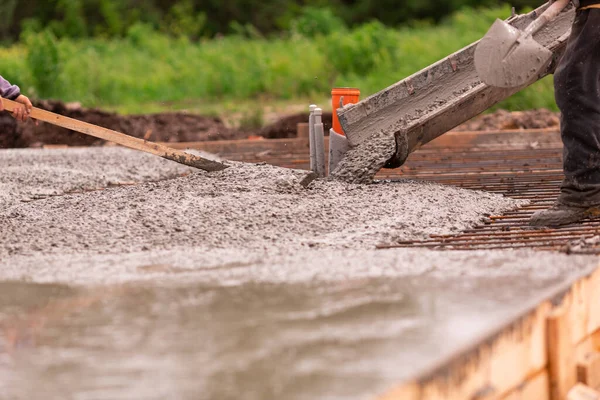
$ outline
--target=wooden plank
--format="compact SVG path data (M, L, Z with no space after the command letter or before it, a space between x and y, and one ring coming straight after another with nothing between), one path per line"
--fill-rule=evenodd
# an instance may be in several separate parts
M228 167L221 163L213 161L156 143L149 142L126 134L77 120L34 107L31 112L30 116L35 119L101 139L113 142L125 147L159 156L163 158L210 172L223 170ZM23 107L22 104L7 99L1 98L3 104L6 111L12 112L17 108Z
M568 400L600 400L600 392L592 389L582 384L577 384L568 394L565 398Z
M308 138L292 139L264 139L250 140L246 139L240 140L218 141L198 142L191 142L169 143L171 147L179 149L195 149L204 151L215 154L229 154L252 153L257 154L267 152L278 154L280 153L287 154L291 153L296 154L309 154L309 143Z
M563 299L563 304L567 303L569 308L568 322L572 335L572 345L576 345L590 335L595 329L590 329L589 322L592 311L590 302L591 298L590 285L590 281L587 279L578 282L574 285L570 293Z
M545 368L547 364L546 337L546 328L545 323L547 315L552 307L551 302L543 302L532 313L510 329L505 330L495 345L495 357L491 360L490 383L503 394L522 384L530 376Z
M587 323L587 334L593 336L594 343L597 351L600 351L600 273L593 273L588 279L589 302L588 306Z
M589 354L593 353L600 352L600 330L598 330L577 345L576 352L576 359L579 364L584 363Z
M578 382L586 385L595 390L600 390L600 352L589 352L583 359L578 362L577 369L577 376Z
M550 396L549 389L549 377L547 371L545 370L527 380L524 384L518 386L515 390L505 396L500 400L548 400Z
M564 305L551 312L548 318L547 323L548 359L548 366L550 381L550 386L551 400L565 400L569 391L577 382L577 372L575 362L575 353L572 341L571 327L569 324L569 305Z
M478 349L473 353L463 359L458 359L440 369L438 369L431 375L419 380L422 390L422 399L433 400L453 400L477 398L489 398L498 394L499 390L490 383L491 371L490 365L494 357L494 350L492 346L485 346Z
M502 399L508 395L517 396L521 393L536 393L540 397L531 397L531 399L549 400L545 396L549 390L540 389L547 380L544 376L547 363L547 355L545 333L547 316L553 306L550 301L546 301L500 332L473 345L470 351L465 351L444 362L426 374L422 374L407 386L418 384L420 396L417 400L475 400ZM392 397L388 395L385 400L401 400L401 397Z
M570 307L569 320L568 324L571 328L572 336L572 346L576 347L575 358L580 363L585 361L589 354L600 352L600 273L596 271L586 278L579 281L574 285L571 290L565 297L562 303L568 303Z
M562 146L560 139L560 133L555 129L547 129L539 130L482 131L449 132L423 147L423 150L437 151L441 149L455 149L459 148L468 149L492 149L496 148L527 149L533 146L537 148L556 148ZM195 142L185 142L163 143L177 149L195 149L221 155L256 154L272 155L279 154L309 154L309 138L294 138L292 139L273 139L251 140L247 139L223 141ZM328 139L325 144L328 150Z
M498 394L494 388L490 386L485 386L478 391L472 396L470 400L497 400L498 398Z
M309 123L298 123L297 126L297 138L299 139L303 139L308 140L310 131L309 127Z
M425 373L420 375L400 388L419 388L417 400L518 400L535 400L564 399L577 382L576 354L593 350L600 351L600 329L592 330L598 323L597 315L600 305L597 295L600 291L600 268L591 274L564 288L559 288L544 301L510 325L493 335L489 336ZM380 399L390 400L403 399L396 394L402 391L389 393ZM594 363L590 371L596 371Z
M421 397L420 389L419 386L413 383L414 384L409 384L393 389L379 397L378 400L419 400Z
M557 128L537 130L538 129L527 130L489 131L471 132L449 132L439 137L421 148L430 150L437 149L453 149L462 148L467 149L476 148L521 149L544 148L561 148L562 144L560 132Z

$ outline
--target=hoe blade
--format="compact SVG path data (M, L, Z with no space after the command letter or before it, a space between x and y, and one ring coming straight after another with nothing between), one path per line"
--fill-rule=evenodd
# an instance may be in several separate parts
M547 68L552 57L552 52L537 42L530 36L526 36L518 29L501 20L497 20L477 46L475 53L475 67L482 81L491 86L503 88L510 88L524 86L536 80L538 76Z

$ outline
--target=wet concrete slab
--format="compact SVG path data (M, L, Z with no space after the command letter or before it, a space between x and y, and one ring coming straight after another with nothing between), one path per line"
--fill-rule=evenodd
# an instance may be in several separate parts
M63 195L26 203L20 201L21 192L11 192L0 214L0 372L0 399L31 399L44 392L44 398L143 399L231 399L368 399L425 370L502 325L557 288L597 267L598 258L523 251L485 252L441 252L401 249L375 251L377 243L459 230L478 222L483 215L513 208L520 203L491 194L413 182L399 184L355 185L318 181L306 189L297 183L304 173L265 166L235 166L219 174L194 173L184 178L167 178L162 167L150 168L163 181L88 193ZM73 161L68 150L52 160L59 165ZM106 168L98 168L81 182L96 182ZM23 185L37 186L31 175L16 172ZM118 156L108 163L121 175ZM18 155L26 170L27 153Z
M0 388L11 399L35 398L41 389L47 398L142 399L178 398L183 399L368 399L428 369L508 322L559 286L590 270L597 260L589 257L554 257L531 252L503 253L452 253L444 262L435 251L389 251L359 255L373 257L370 265L357 266L358 253L316 254L270 259L248 265L230 263L222 266L204 265L200 254L153 256L167 264L148 264L148 258L124 257L120 263L117 256L98 265L117 273L120 266L127 266L146 279L98 287L9 281L0 284L0 374L6 378ZM284 271L294 271L295 279L284 279ZM306 257L315 257L313 264L306 264ZM550 270L543 270L542 264L551 265Z

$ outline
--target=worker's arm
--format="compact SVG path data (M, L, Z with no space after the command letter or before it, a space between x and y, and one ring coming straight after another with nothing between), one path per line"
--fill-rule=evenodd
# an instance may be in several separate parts
M0 77L0 97L6 98L12 100L16 100L21 94L20 88L16 85L13 85L1 76Z
M7 80L0 76L0 97L10 99L23 104L23 107L14 110L13 117L19 121L25 122L29 116L33 107L32 103L27 96L21 94L20 88L18 86L10 84ZM3 111L4 108L0 101L0 111Z

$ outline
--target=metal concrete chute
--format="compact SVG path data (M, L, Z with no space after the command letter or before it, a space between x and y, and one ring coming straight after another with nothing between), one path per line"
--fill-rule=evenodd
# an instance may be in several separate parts
M354 148L369 140L373 135L394 135L396 142L396 153L388 162L386 167L393 168L401 166L413 151L523 89L525 86L506 88L490 87L482 81L475 67L475 52L479 43L478 41L461 50L368 98L356 104L346 106L337 110L339 119L350 146ZM575 14L575 10L571 5L532 37L537 43L550 51L554 60L558 59L565 49ZM529 13L510 17L505 23L519 30L523 30L538 18L550 6L547 4ZM552 72L556 62L551 62L549 67L539 73L534 80L538 80Z

